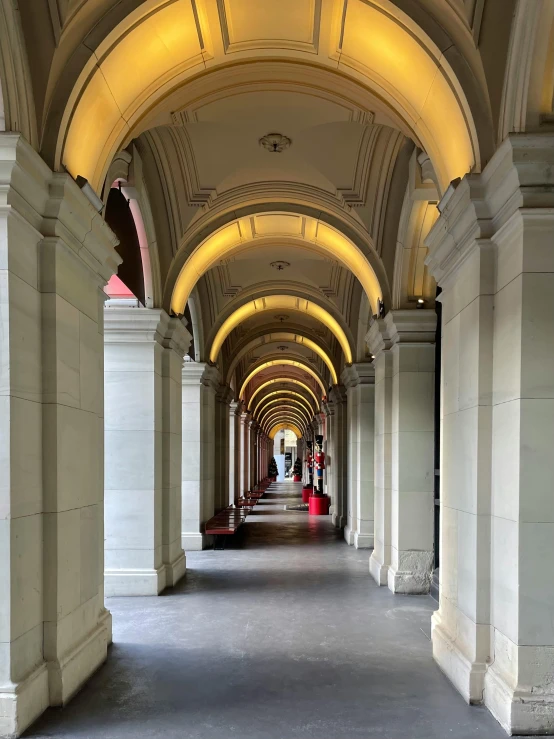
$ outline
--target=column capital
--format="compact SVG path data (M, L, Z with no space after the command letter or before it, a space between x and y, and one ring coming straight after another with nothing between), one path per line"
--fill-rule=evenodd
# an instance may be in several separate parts
M346 390L343 385L336 385L331 388L329 392L329 396L330 400L335 407L346 402L347 398Z
M221 384L219 387L217 394L217 400L224 405L230 406L234 398L234 390L227 385Z
M377 358L383 351L387 351L391 348L392 344L389 328L385 322L384 318L375 318L372 323L365 337L365 340L373 356Z
M220 384L220 378L221 376L219 370L214 365L206 364L204 366L205 368L201 378L201 384L208 388L212 389L215 393L219 390Z
M361 384L374 384L375 380L375 369L371 363L367 362L368 363L357 363L347 366L343 371L341 375L341 379L345 387L348 389L355 387Z
M468 174L460 181L452 183L446 191L438 206L440 215L424 242L430 250L425 262L438 283L443 286L454 280L458 269L474 250L492 247L490 239L519 211L554 208L554 194L550 185L554 176L554 136L550 133L510 134L499 147L481 174Z
M383 319L392 345L399 344L430 343L434 345L435 341L437 317L435 311L430 309L414 309L410 310L402 310L390 311Z
M182 385L200 385L204 371L207 365L202 362L185 362L182 369Z
M172 349L182 358L188 349L192 337L183 324L178 318L171 317L162 309L154 309L137 306L135 300L119 301L115 304L108 303L104 309L104 338L106 344L135 344L156 342L165 348Z

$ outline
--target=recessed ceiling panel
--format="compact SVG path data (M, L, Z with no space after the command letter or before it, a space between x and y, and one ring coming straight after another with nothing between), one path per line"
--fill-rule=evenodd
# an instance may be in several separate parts
M227 52L238 51L251 48L290 48L316 52L319 33L319 20L321 0L254 0L218 0L222 30Z

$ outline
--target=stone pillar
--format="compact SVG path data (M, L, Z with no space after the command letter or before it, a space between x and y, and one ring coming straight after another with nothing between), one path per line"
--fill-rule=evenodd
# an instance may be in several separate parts
M346 367L341 378L347 390L348 444L348 485L347 489L348 511L347 525L343 531L346 542L358 548L373 548L374 534L374 409L375 379L373 366L369 363L359 363Z
M229 504L229 490L231 462L230 451L230 436L231 430L229 406L234 393L228 386L220 385L216 396L215 413L215 433L214 437L215 445L215 511L225 509Z
M332 522L336 528L342 528L346 526L347 520L347 496L348 474L347 418L347 400L346 389L341 385L336 385L329 390L329 405L333 407L332 420L332 433L331 464L333 468L331 478L331 498L334 503L335 508L332 513Z
M392 473L391 524L391 563L388 573L388 586L392 592L410 594L429 593L433 561L434 531L434 378L436 315L434 310L401 310L388 313L384 320L391 340L392 367Z
M470 175L446 194L440 204L441 216L428 236L430 268L442 287L443 315L440 592L440 608L433 618L433 652L435 658L468 702L484 702L510 734L546 734L554 732L554 576L554 509L552 501L554 414L554 249L554 198L551 185L554 172L554 137L550 134L519 134L506 138L481 175Z
M104 606L103 579L103 287L117 267L116 238L68 174L54 174L18 134L2 133L0 140L0 188L2 192L0 255L0 548L0 735L19 735L50 705L64 705L106 658L111 635L111 616Z
M231 401L229 405L229 487L228 505L232 505L236 503L241 494L240 473L240 433L241 429L240 422L240 415L242 408L241 402Z
M250 452L251 448L250 439L250 425L251 417L250 413L247 411L241 414L241 425L242 429L241 438L241 471L242 495L250 489Z
M250 433L249 437L250 441L250 452L249 456L250 462L250 487L253 488L257 483L257 452L258 436L257 434L259 427L256 421L250 421Z
M104 576L107 596L158 595L167 585L174 585L185 573L185 559L180 536L181 502L181 363L192 337L178 319L169 317L163 310L142 308L129 306L130 301L118 301L104 310L105 396L105 569Z
M183 383L182 422L183 433L182 440L183 453L182 460L182 545L185 550L201 550L206 542L202 531L203 524L214 514L215 451L215 398L219 385L219 374L216 368L203 363L186 362L183 367L182 379Z
M386 585L388 581L388 573L391 560L391 555L392 451L392 395L393 359L390 349L391 343L387 328L383 319L378 319L373 322L366 337L366 341L374 357L375 379L374 463L375 467L374 510L375 525L374 534L374 548L369 561L369 569L372 576L379 585Z

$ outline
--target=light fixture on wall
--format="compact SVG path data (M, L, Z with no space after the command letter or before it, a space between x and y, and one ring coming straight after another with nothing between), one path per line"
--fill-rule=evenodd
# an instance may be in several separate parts
M421 309L424 308L425 302L426 301L422 298L418 298L417 301L417 308Z
M276 348L282 352L286 351L290 348L288 346L284 345L280 345Z
M87 179L79 175L78 175L75 181L85 196L89 201L98 213L101 213L104 208L104 202L99 198L94 190L91 186Z
M277 320L282 323L283 322L287 321L289 319L289 315L283 314L278 314L274 316L276 320Z

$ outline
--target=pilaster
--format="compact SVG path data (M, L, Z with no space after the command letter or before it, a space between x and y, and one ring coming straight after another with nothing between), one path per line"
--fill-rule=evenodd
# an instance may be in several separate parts
M106 559L104 576L106 592L109 596L138 595L157 595L168 585L174 585L185 573L185 558L180 539L181 501L181 371L183 357L191 338L182 323L161 310L125 306L119 300L117 305L105 307L105 429Z
M373 366L369 363L356 363L344 369L341 378L347 392L348 454L348 485L347 489L348 511L347 525L343 531L346 542L358 548L373 548L374 542L374 429L375 375Z
M388 581L388 574L391 561L392 534L391 521L392 495L392 418L393 360L391 351L392 341L384 319L375 319L366 336L366 342L374 358L373 363L375 374L375 413L374 446L375 481L374 514L375 519L374 538L374 548L369 561L370 573L378 585L386 585Z
M554 431L553 333L554 313L554 197L551 186L554 170L554 136L547 134L508 136L481 175L470 175L448 191L440 205L441 215L429 237L428 263L442 288L443 322L440 608L433 618L433 655L467 701L484 702L510 734L545 734L554 732L554 628L551 616L554 603L551 568L554 552L554 521L550 494L554 465L550 441Z
M331 514L333 525L339 529L346 526L347 520L348 453L347 446L348 439L346 421L347 393L343 385L335 385L329 391L328 407L331 413L331 425L332 429L331 444L331 463L332 467L331 484L331 499L334 503L334 509Z
M400 310L388 313L384 319L391 341L392 365L392 438L391 563L388 573L388 586L391 591L397 593L417 594L429 592L433 558L434 494L434 376L436 315L433 310Z

